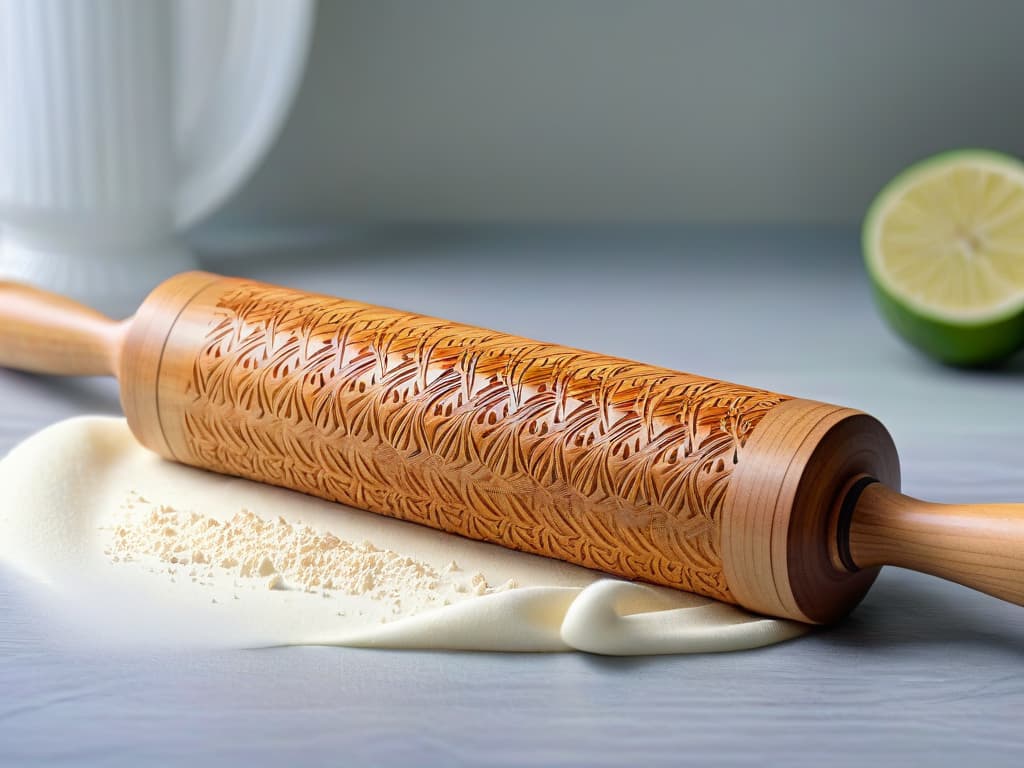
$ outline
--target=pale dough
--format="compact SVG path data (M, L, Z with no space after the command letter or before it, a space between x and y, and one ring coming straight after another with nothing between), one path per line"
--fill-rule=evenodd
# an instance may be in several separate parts
M0 462L0 562L13 566L44 586L39 595L84 638L113 643L246 647L304 644L495 651L581 651L617 655L667 654L740 650L778 643L808 630L798 623L760 617L730 606L690 594L616 580L587 569L470 540L276 488L165 462L137 445L122 418L80 417L56 424L27 439ZM224 520L244 508L264 518L301 522L353 542L366 541L441 569L453 561L467 573L481 572L491 586L511 581L518 586L482 595L453 595L449 605L415 599L401 601L401 607L360 595L269 589L251 580L221 576L211 580L170 577L159 561L112 562L108 553L112 521L131 495Z

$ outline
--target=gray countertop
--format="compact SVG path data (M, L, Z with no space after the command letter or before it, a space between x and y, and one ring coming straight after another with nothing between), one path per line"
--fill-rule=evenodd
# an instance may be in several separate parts
M635 763L842 765L885 763L947 765L1022 765L1024 757L1024 610L925 576L887 568L863 604L842 624L780 646L737 654L621 659L574 654L517 655L304 648L177 653L94 650L69 637L59 619L26 599L21 576L0 567L0 763L11 764L397 764L616 765ZM408 309L865 409L888 424L902 452L905 492L941 501L1024 501L1024 360L994 372L960 372L932 365L895 340L876 317L861 270L856 235L845 232L635 232L585 235L437 231L349 235L328 248L305 249L296 257L268 251L208 259L209 268ZM0 370L0 453L47 424L75 414L120 411L112 381L46 379Z

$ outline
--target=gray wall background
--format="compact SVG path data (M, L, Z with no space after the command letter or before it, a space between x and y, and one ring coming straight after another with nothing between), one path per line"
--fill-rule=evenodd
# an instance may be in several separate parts
M1024 4L1018 0L702 0L613 2L609 0L322 0L306 80L284 130L264 165L213 222L314 227L366 221L626 222L855 224L883 182L913 160L950 148L974 144L1024 154Z

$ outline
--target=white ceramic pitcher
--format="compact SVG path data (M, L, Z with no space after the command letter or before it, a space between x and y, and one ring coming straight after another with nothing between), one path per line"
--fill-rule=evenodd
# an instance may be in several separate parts
M34 283L119 314L129 314L152 286L170 274L196 266L194 259L175 234L221 204L255 166L280 128L301 78L312 26L312 0L0 0L0 278Z

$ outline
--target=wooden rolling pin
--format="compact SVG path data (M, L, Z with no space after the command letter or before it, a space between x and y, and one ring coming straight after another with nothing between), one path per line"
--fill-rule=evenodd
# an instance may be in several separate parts
M758 612L816 623L835 621L855 607L885 563L938 575L1017 603L1024 603L1024 505L937 505L902 496L896 448L881 423L861 412L386 308L198 272L175 276L155 289L133 318L118 323L61 297L10 284L0 286L0 364L46 374L117 375L128 423L141 444L171 460L284 487L461 535L735 603Z

